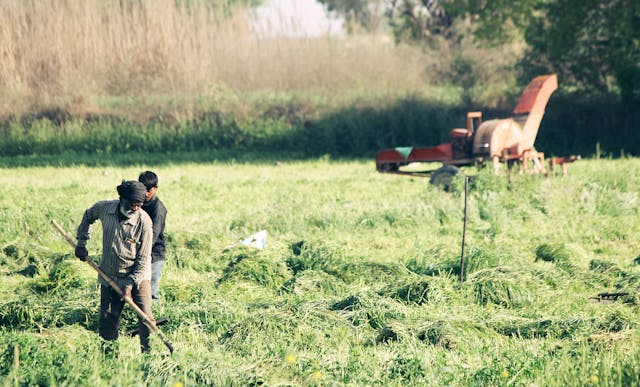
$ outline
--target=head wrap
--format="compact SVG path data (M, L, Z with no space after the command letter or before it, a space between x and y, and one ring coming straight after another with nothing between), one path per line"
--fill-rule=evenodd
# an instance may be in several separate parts
M125 181L123 180L121 185L117 186L117 191L120 197L132 203L140 203L144 202L147 190L145 186L141 183L137 181L129 180L131 181Z

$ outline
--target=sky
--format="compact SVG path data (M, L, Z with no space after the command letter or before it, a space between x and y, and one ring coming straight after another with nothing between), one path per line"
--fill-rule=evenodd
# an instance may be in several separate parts
M345 34L342 20L329 16L322 5L315 0L265 0L262 5L256 8L253 15L254 19L252 24L254 32L257 36L262 37L284 36L295 37L339 36Z

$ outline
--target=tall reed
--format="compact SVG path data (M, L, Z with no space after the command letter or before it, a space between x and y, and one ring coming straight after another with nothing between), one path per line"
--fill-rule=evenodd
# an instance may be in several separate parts
M416 90L430 78L424 71L426 63L437 60L411 47L396 46L382 35L365 36L305 38L261 38L253 31L250 10L242 6L204 1L177 2L173 0L139 1L65 0L3 1L0 6L0 74L0 116L19 116L52 108L61 109L72 115L107 113L154 114L160 112L189 115L198 107L223 104L246 91L312 92L322 90L332 93L354 89L381 90Z

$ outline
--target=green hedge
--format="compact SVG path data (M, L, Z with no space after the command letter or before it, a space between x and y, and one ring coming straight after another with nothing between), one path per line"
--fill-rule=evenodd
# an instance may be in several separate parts
M480 109L429 103L418 98L406 98L387 106L348 107L325 114L311 114L307 111L284 108L242 119L228 113L210 112L191 121L175 124L161 122L134 123L111 117L94 118L87 120L59 120L46 117L9 121L0 126L0 156L34 155L38 156L68 153L107 154L124 154L132 152L158 153L204 151L245 152L250 151L275 155L282 153L295 154L299 157L314 157L326 154L341 157L372 157L380 149L398 146L421 146L436 145L447 141L448 131L455 127L464 127L466 111ZM600 99L577 101L571 95L556 95L550 101L537 138L536 147L550 155L593 154L599 142L603 151L612 155L640 153L640 112L613 99ZM509 111L483 109L484 119L508 117Z

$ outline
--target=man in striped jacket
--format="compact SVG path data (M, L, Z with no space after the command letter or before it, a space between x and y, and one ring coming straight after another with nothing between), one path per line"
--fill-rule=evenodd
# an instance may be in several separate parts
M102 270L115 281L120 288L152 319L151 302L151 251L153 240L153 224L147 213L141 209L147 190L141 182L131 180L122 182L117 188L119 199L99 201L85 211L81 222L77 230L77 246L75 254L83 262L88 256L86 245L90 237L91 226L97 219L101 221L103 231L102 240L102 257L99 265ZM100 288L100 311L98 325L99 335L105 340L103 347L104 353L114 352L117 347L116 341L119 335L120 316L125 303L111 286L99 276ZM149 341L150 329L139 319L140 341L142 352L150 351Z

